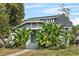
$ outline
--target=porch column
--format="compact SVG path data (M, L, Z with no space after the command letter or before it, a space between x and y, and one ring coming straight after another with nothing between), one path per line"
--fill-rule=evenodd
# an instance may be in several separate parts
M32 27L32 22L31 24L31 29Z

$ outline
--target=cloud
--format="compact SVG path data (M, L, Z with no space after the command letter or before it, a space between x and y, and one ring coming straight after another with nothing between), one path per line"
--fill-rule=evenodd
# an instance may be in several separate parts
M54 8L49 8L42 11L44 13L53 14L64 13L57 10L62 8L61 7L57 7L59 8L56 7ZM74 11L79 10L79 7L78 9L79 6L65 6L66 7L71 7L76 9L71 9L71 11ZM70 15L75 16L75 15L79 15L79 12L70 12Z
M79 10L79 6L78 8L70 9L71 11L75 11Z
M70 14L74 16L75 15L79 15L78 11L77 13L72 13Z
M52 8L46 9L41 12L45 13L54 14L60 14L65 12L58 11L62 8L58 7L59 8L55 7L57 8Z
M46 9L41 12L45 13L54 14L56 14L58 13L58 9L60 8L48 8L50 9Z
M30 8L41 7L43 5L41 4L31 4L29 5L25 5L25 9Z
M71 5L67 6L63 6L67 8L73 8L71 9L75 8L79 8L79 5Z
M79 18L75 18L74 20L71 20L74 26L75 25L79 25Z
M72 5L70 6L65 6L65 8L69 8L71 12L76 11L78 11L79 9L79 5Z

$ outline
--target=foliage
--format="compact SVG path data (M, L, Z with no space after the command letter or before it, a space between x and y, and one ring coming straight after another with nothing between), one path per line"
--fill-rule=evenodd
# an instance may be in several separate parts
M12 3L14 4L10 3L4 3L6 4L2 3L0 5L0 40L1 38L4 43L5 44L6 44L4 38L6 37L7 39L10 34L12 30L12 27L16 25L21 23L23 18L24 18L24 9L23 4L19 3Z
M62 15L67 15L65 16L69 17L70 13L71 10L69 8L65 7L65 4L61 4L60 8L61 7L59 10L61 13L62 11Z
M19 47L24 48L29 37L30 32L31 33L30 29L22 28L23 29L19 29L15 30L15 34L16 33L14 42L12 46L15 47Z
M9 23L11 27L12 25L12 27L17 25L21 23L23 18L24 18L24 5L21 3L12 3L14 4L10 3L6 3L5 6L6 10L5 10L9 17L8 20L9 18Z
M8 36L7 34L10 32L11 28L12 27L21 23L23 18L24 18L24 9L23 4L15 3L11 4L13 3L9 4L11 3L4 3L6 4L1 3L0 6L0 35L3 36L7 35Z
M65 30L62 34L61 36L60 34L60 38L61 42L59 47L64 48L68 47L70 42L70 33L69 32ZM64 29L63 28L63 30L64 30Z
M11 27L9 26L8 21L8 16L5 11L5 6L4 8L5 4L0 4L0 38L3 38L9 35Z
M72 26L72 31L71 29L70 36L71 36L70 39L70 44L74 44L75 43L76 35L77 37L78 26Z
M63 46L63 45L66 46L68 38L66 39L66 37L64 36L66 31L64 30L63 26L60 25L59 24L56 24L54 23L52 24L52 23L44 23L42 27L43 29L39 31L38 31L38 33L37 33L37 38L39 39L37 40L39 42L39 44L42 47L48 48L48 47L55 47L55 46L59 48L60 46ZM64 40L63 38L65 38ZM64 35L63 34L64 34ZM65 41L65 42L64 42ZM63 44L64 43L64 44Z

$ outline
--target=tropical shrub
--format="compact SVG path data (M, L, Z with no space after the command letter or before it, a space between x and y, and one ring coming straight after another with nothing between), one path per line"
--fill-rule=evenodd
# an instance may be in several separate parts
M62 34L63 35L59 35L62 36L60 38L61 42L59 47L61 48L65 48L69 46L70 38L70 33L69 32L65 30Z
M72 30L70 32L70 44L75 44L75 40L77 36L78 26L72 26Z
M58 47L58 48L62 46L66 47L64 46L66 46L66 41L67 43L68 37L66 40L66 37L64 37L66 30L65 32L64 27L59 24L51 23L45 23L42 25L42 29L37 32L37 39L38 37L37 41L39 42L40 47L48 48L51 47ZM63 36L63 34L64 34L64 35ZM64 41L64 42L63 43L63 41Z
M13 42L12 47L16 47L25 48L26 43L29 37L29 35L31 32L31 30L30 29L22 28L20 29L15 30L15 34L16 32L14 43Z

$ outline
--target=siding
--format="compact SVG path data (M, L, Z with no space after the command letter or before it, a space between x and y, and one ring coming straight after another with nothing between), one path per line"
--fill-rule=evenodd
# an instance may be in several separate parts
M62 15L62 17L60 14L60 17L59 15L55 21L55 23L61 24L67 27L71 27L72 26L72 22L70 22L68 17Z

